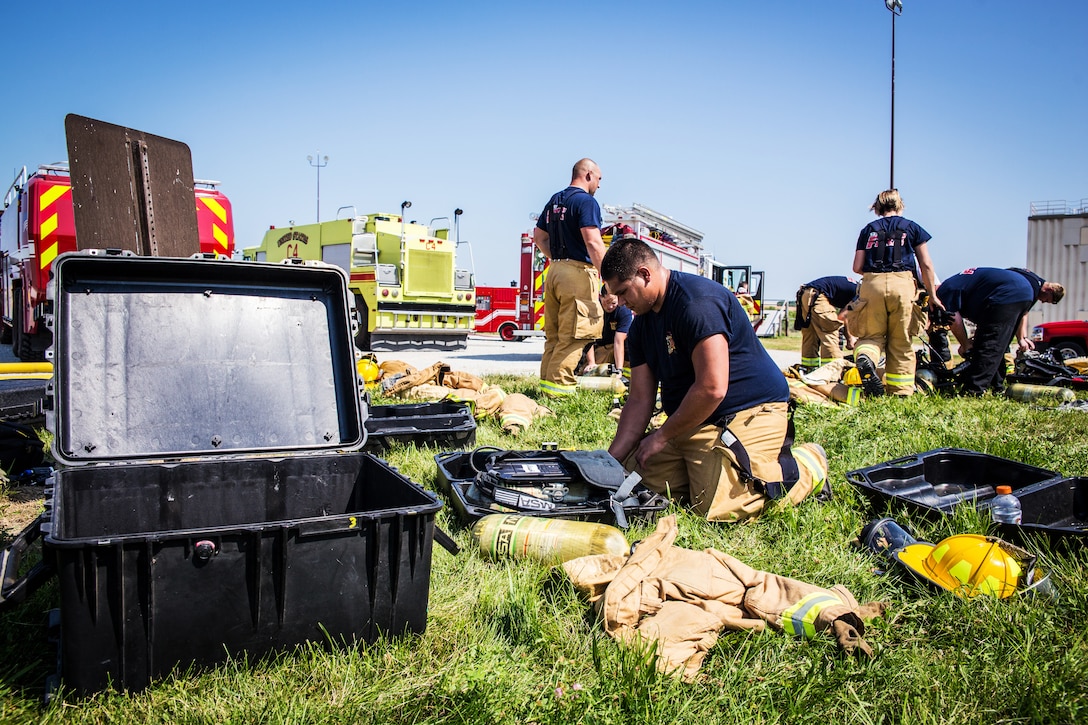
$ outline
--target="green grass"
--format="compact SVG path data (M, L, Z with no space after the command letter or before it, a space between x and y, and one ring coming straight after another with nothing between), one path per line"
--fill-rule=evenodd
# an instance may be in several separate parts
M176 674L138 694L106 693L40 706L43 681L51 665L44 624L45 610L56 605L54 585L0 619L0 722L297 723L718 723L1072 723L1088 721L1088 560L1083 548L1053 552L1037 541L1061 596L1060 601L959 599L882 570L882 561L858 549L853 541L867 520L890 514L921 538L935 540L954 533L985 532L988 524L970 509L936 521L872 503L844 481L847 471L940 447L963 447L1074 475L1088 475L1084 413L1043 410L1002 399L937 399L917 397L906 400L880 399L855 408L803 407L796 417L799 441L818 441L829 451L834 501L771 512L752 525L713 525L677 507L682 547L720 549L757 568L827 586L843 583L860 600L888 603L886 618L871 623L864 636L876 653L872 659L844 655L829 636L804 641L771 631L760 634L723 632L695 683L685 684L655 671L653 653L622 647L608 638L560 571L528 562L488 562L475 553L468 533L445 507L436 519L464 548L456 558L435 545L426 633L358 648L326 650L319 643L260 662L234 661L220 667ZM584 392L553 406L559 416L539 422L515 440L500 434L496 421L481 421L476 444L528 449L553 440L566 447L606 447L616 424L605 417L611 394ZM434 488L434 449L400 447L387 454L389 462L428 488ZM505 377L504 388L533 395L534 381ZM628 532L632 541L646 535L653 525L641 522Z

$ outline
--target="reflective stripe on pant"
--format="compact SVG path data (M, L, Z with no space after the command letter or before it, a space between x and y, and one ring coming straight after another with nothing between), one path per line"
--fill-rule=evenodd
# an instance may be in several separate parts
M893 272L889 273L864 273L858 297L866 302L855 318L851 318L851 333L858 337L854 355L866 355L877 368L882 354L885 359L885 383L888 394L910 395L914 392L915 358L910 332L917 289L914 276L911 272Z
M545 344L540 368L541 390L550 395L561 395L573 393L577 382L574 371L586 344L599 338L603 327L603 313L598 298L600 286L599 274L592 265L572 260L553 260L550 264L544 288L544 316Z
M845 357L839 343L839 331L844 325L838 318L837 310L822 293L812 288L806 288L802 295L803 314L810 320L809 325L801 329L801 365L808 367L818 367L831 360Z
M624 463L625 469L638 471L643 477L643 483L652 490L689 503L695 511L713 521L739 521L758 516L769 502L755 482L745 481L737 468L734 454L721 441L722 427L705 425L672 440L644 468L637 465L634 450ZM778 459L788 426L788 407L786 403L768 403L739 412L728 428L738 438L748 454L753 476L766 481L782 481L782 471ZM783 499L798 504L811 492L817 481L811 469L812 460L798 459L800 477Z

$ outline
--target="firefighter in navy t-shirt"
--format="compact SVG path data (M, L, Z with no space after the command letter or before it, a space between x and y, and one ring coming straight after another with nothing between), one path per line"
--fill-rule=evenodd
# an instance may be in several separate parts
M827 463L823 449L814 443L792 448L788 382L757 339L742 307L732 293L709 279L665 269L645 242L624 239L611 245L601 267L608 289L636 315L628 339L631 373L630 393L609 452L628 468L639 472L648 488L689 502L695 511L714 521L737 521L757 516L771 500L782 497L796 504L814 490L821 491L826 483ZM660 428L646 435L659 384L662 406L668 418Z
M832 360L844 357L839 341L839 334L844 325L839 312L857 296L858 282L843 276L829 276L819 278L801 286L797 294L797 306L794 327L802 332L801 366L810 371Z
M540 388L543 393L555 397L572 394L578 387L574 372L585 347L599 337L602 329L602 312L598 300L600 281L599 271L604 252L600 208L593 195L599 187L601 173L596 163L584 157L573 168L570 186L551 197L538 218L533 237L535 245L550 262L544 284L544 319L545 345L540 368Z
M956 314L950 328L960 344L960 354L969 362L958 381L964 394L980 395L987 389L1002 390L1004 381L1003 360L1015 335L1021 349L1031 349L1035 346L1027 336L1026 315L1037 300L1055 305L1064 297L1064 288L1059 284L1045 281L1033 272L1020 268L1005 269L978 267L949 277L939 287L937 293L947 311ZM976 327L973 338L967 337L964 319L972 320Z
M633 320L633 314L626 306L620 305L617 297L602 289L600 301L604 314L602 337L586 349L586 368L596 365L612 364L619 369L623 368L628 359L625 353L626 340Z

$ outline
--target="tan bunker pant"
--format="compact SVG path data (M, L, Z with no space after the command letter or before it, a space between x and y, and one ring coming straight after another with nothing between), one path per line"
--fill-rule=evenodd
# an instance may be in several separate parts
M549 265L544 286L544 317L545 345L540 368L540 391L553 396L569 395L576 390L577 382L574 372L586 345L600 338L603 327L603 311L599 303L600 278L596 268L590 264L573 260L553 260Z
M831 360L844 357L839 341L839 332L844 325L838 318L837 310L822 293L811 287L804 290L801 297L802 309L796 314L803 314L809 321L809 325L801 329L801 365L811 369L819 367Z
M881 356L885 357L885 386L889 394L908 396L914 392L915 356L912 345L912 337L919 332L915 301L918 295L914 273L906 271L885 273L864 273L859 292L860 309L849 317L848 322L852 334L856 336L855 357L866 356L878 369Z
M722 427L713 425L705 425L672 440L642 468L635 462L636 448L624 462L625 469L639 472L647 488L691 504L695 511L713 521L739 521L760 515L769 500L756 482L746 480L738 468L735 454L722 440ZM781 482L783 478L779 457L788 427L788 403L765 403L739 412L729 425L729 429L740 441L749 456L752 476L762 481ZM793 446L792 450L801 476L784 498L797 505L814 490L819 492L827 476L827 460L808 444Z

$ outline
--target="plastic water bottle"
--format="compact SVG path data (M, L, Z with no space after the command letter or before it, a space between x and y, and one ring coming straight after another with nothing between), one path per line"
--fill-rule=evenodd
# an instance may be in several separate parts
M620 530L607 524L551 518L498 514L492 514L483 517L473 525L472 533L483 553L493 559L508 558L529 558L548 564L556 564L583 556L598 554L611 554L626 556L630 551L630 545Z
M995 488L997 494L992 500L990 509L993 522L1012 524L1020 524L1022 520L1022 507L1019 499L1011 493L1012 489L1007 485L1000 485Z

